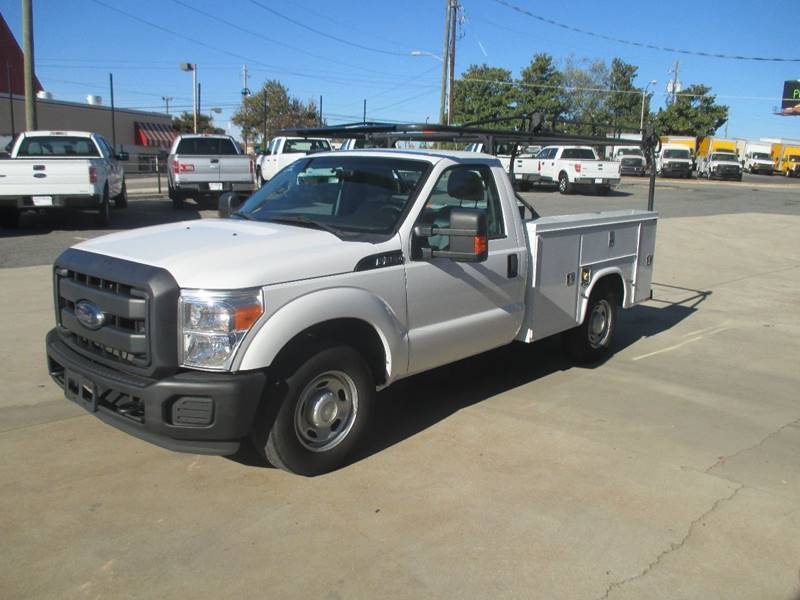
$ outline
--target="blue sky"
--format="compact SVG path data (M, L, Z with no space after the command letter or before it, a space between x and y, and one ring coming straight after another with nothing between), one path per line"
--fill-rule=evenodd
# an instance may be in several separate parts
M274 77L289 87L291 94L306 99L323 97L323 111L329 123L360 120L366 98L368 119L437 120L441 62L430 56L411 56L413 50L442 54L444 0L331 0L323 1L231 0L225 3L213 0L34 0L35 46L38 77L57 99L83 101L87 94L99 94L108 102L108 72L114 72L116 102L119 106L163 110L162 96L172 96L174 109L191 109L191 74L179 71L178 62L197 62L203 109L216 105L224 110L214 120L225 128L240 99L242 64L248 64L251 90ZM546 51L560 61L567 57L611 60L615 55L639 67L639 84L657 79L656 106L663 105L664 87L672 61L679 59L682 84L701 83L711 86L721 102L730 105L729 137L800 137L800 117L774 117L785 79L800 79L800 62L779 63L721 60L639 48L564 30L517 13L492 0L461 0L467 20L457 49L457 74L474 62L509 68L516 77L535 52ZM603 2L576 0L566 3L509 0L534 13L577 27L616 37L663 46L730 54L800 58L800 50L794 42L798 14L788 4L733 0L722 2ZM1 11L17 37L21 39L20 2L8 0ZM268 11L264 6L318 30L314 33ZM109 5L162 28L154 27L113 10Z

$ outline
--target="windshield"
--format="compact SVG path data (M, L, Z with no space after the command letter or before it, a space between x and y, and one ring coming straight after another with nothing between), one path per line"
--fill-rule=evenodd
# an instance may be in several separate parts
M639 156L639 157L643 156L642 151L638 148L623 148L618 151L618 155L631 156Z
M403 159L349 156L327 156L296 161L281 171L249 199L236 214L248 219L262 221L289 222L341 232L387 234L394 230L429 167L427 162Z
M787 159L791 162L800 162L800 155L790 155Z
M753 153L751 158L758 160L770 160L771 162L771 158L769 154L763 153Z
M85 137L45 136L37 136L35 137L26 137L21 143L17 152L18 157L58 156L69 157L98 157L99 153L95 145L90 138Z
M586 159L593 160L595 159L595 155L593 150L589 148L567 148L563 150L561 158L564 159Z
M689 159L690 157L688 149L665 149L662 157L669 159Z
M715 153L711 155L711 161L724 162L738 162L736 155L727 153Z
M328 151L331 150L329 142L323 139L300 139L294 140L290 139L285 142L282 152L286 154L291 153L301 153L306 154L316 152Z

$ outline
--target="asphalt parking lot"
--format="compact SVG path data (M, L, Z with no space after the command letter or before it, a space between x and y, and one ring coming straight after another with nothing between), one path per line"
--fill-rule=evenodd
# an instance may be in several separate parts
M660 213L653 301L622 313L613 357L596 368L576 368L565 359L556 340L501 349L403 381L381 393L375 428L358 461L337 472L308 480L247 461L171 453L117 432L66 401L46 374L43 339L53 320L49 263L66 246L102 233L83 215L26 216L19 231L0 231L0 320L4 333L0 347L0 482L1 596L10 598L223 597L310 598L649 598L800 599L800 257L800 180L749 176L742 183L660 180L655 203ZM628 179L609 197L563 196L544 188L526 194L542 215L646 206L646 179ZM118 230L179 219L213 216L213 211L174 212L167 200L140 195L114 217Z

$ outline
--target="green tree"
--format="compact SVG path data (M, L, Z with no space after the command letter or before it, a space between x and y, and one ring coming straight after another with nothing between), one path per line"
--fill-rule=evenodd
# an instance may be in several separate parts
M178 116L172 118L172 128L181 133L194 133L194 125L193 112L184 111ZM226 133L224 129L213 126L213 118L209 115L198 113L197 118L197 133L210 133L219 134Z
M514 100L515 92L510 71L506 69L484 65L471 65L454 84L453 97L453 113L450 120L452 124L465 123L509 115L513 109L509 106Z
M232 122L241 128L243 137L252 142L258 140L264 146L277 129L295 127L310 127L319 125L318 107L313 100L305 103L296 98L290 97L288 88L276 80L268 80L260 90L244 99L242 106L232 117Z
M583 59L579 61L572 57L568 57L565 62L565 67L563 71L565 84L568 88L566 117L571 122L559 128L563 132L584 135L601 135L605 133L611 120L606 94L603 90L608 90L610 83L610 73L607 64L601 60L588 61Z
M689 135L697 137L711 135L728 120L729 106L717 104L715 96L710 94L711 88L701 84L693 84L678 94L675 102L656 115L656 122L659 133L667 135Z
M542 114L545 123L555 128L556 122L566 111L568 107L564 91L564 76L554 64L552 56L545 53L539 53L534 55L529 65L522 70L518 88L515 93L515 99L517 103L517 110L527 113L538 112Z
M641 90L637 89L633 83L638 71L637 67L618 58L612 60L609 76L609 87L613 92L607 95L606 102L607 109L611 119L610 123L616 133L626 130L634 130L639 128L641 109Z

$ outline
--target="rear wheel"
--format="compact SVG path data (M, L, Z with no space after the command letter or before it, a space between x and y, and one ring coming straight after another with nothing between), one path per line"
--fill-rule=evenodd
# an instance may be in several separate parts
M0 210L0 226L9 229L15 229L19 226L20 211L15 208L4 208Z
M169 188L169 198L171 199L173 208L179 210L183 208L185 199L182 193L172 188Z
M569 181L568 176L564 173L560 173L558 180L558 189L561 194L571 194L573 191L573 185Z
M104 188L101 203L96 218L97 225L101 227L106 227L110 225L111 217L111 213L109 192L107 184Z
M119 209L126 208L128 204L128 199L127 194L126 183L124 179L123 180L120 193L114 198L115 207Z
M256 447L262 449L264 456L272 465L293 473L311 476L333 471L345 465L366 429L375 395L375 386L371 371L359 353L349 346L329 346L310 354L281 381L279 386L284 392L283 401L264 443L264 432L257 423L253 436Z
M617 313L617 299L609 287L604 285L593 291L588 304L584 322L580 326L563 333L563 339L565 348L572 358L580 363L594 363L604 358L609 352L616 325Z

